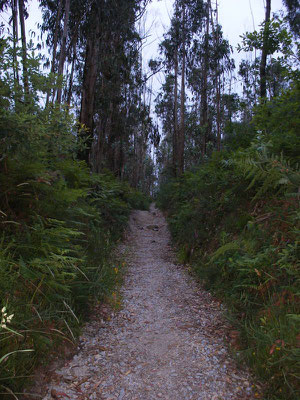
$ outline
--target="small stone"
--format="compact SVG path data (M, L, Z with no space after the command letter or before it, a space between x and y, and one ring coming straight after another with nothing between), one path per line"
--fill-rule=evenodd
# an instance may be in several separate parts
M118 400L122 400L124 398L125 392L124 388L122 388L118 397Z

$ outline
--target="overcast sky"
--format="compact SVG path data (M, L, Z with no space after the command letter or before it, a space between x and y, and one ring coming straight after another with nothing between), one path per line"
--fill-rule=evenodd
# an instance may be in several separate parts
M240 59L248 57L252 55L238 54L236 50L237 44L241 41L239 36L247 31L251 31L259 25L264 19L265 8L264 8L265 0L218 0L219 10L219 23L222 25L224 36L228 40L235 50L233 57L236 61L237 66ZM145 41L143 53L143 60L144 68L146 68L149 60L158 56L158 46L163 38L163 33L166 32L169 26L173 7L173 0L154 0L148 5L145 17L145 29L148 37ZM41 21L41 13L38 7L39 0L29 0L29 18L26 22L27 29L32 30L37 32L37 23ZM163 79L162 74L153 77L153 91L157 92ZM282 0L272 0L272 12L277 12L283 7ZM9 15L4 15L4 18L9 19ZM213 6L217 0L212 0Z
M241 41L240 36L247 31L252 31L257 28L263 22L265 15L265 0L218 0L219 10L219 23L222 25L224 36L233 47L234 51L233 57L236 61L236 67L242 58L251 57L250 54L237 53L236 48ZM163 38L163 34L168 29L170 22L170 17L172 16L173 0L153 0L148 7L146 21L146 30L149 36L146 41L143 53L144 65L146 66L148 60L154 57L158 52L158 44ZM283 8L282 0L272 0L272 12L277 12ZM163 79L162 74L153 78L153 88L156 93ZM212 0L213 6L217 0Z
M223 28L224 35L235 48L240 41L240 36L247 31L253 30L253 26L257 27L264 19L264 8L265 0L218 0L219 10L219 21ZM158 43L162 40L164 32L168 29L171 15L172 17L173 0L153 0L147 7L146 29L149 35L144 53L145 58L149 59L156 56ZM36 31L36 23L41 21L41 14L38 5L38 0L29 0L29 18L26 22L28 27ZM272 12L277 12L283 7L282 0L272 0ZM216 0L212 0L213 6Z

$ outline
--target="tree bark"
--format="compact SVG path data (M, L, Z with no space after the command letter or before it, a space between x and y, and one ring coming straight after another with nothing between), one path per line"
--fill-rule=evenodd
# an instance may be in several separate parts
M55 27L53 45L53 49L51 67L51 73L54 73L55 71L56 58L57 50L58 37L59 29L59 25L61 16L62 4L63 0L60 0L58 5L58 9L55 23ZM48 90L47 95L46 101L46 105L50 104L49 103L50 93L51 95L50 90Z
M94 8L94 12L95 30L87 40L85 62L84 66L83 83L80 117L79 121L84 128L80 135L85 140L85 149L81 150L78 155L80 159L85 160L88 164L89 160L89 154L93 138L93 117L96 82L98 67L100 24L100 20L96 9Z
M55 66L57 49L58 37L59 29L59 25L61 16L62 4L63 0L60 0L59 2L57 16L56 15L55 28L53 44L53 50L51 68L51 73L54 73L55 71Z
M73 48L73 54L71 70L70 74L68 91L66 97L66 101L68 106L70 106L71 102L72 94L73 81L75 68L76 54L76 43L75 41Z
M202 151L202 156L206 155L206 148L208 132L208 105L207 92L208 76L208 72L209 64L208 66L209 58L208 60L209 54L208 55L209 49L208 50L209 41L209 12L211 5L210 0L208 0L207 7L206 24L205 49L203 66L202 73L203 77L202 81L201 96L201 119L200 124L202 128L203 132Z
M178 136L178 53L177 42L176 45L174 58L174 121L173 136L172 140L173 148L172 160L173 166L173 172L175 177L177 176L178 164L177 156L178 154L178 140L177 142Z
M182 53L182 61L181 80L181 84L180 119L180 125L178 139L178 171L180 176L184 171L184 155L185 133L185 79L186 57L186 43L185 20L185 7L183 4L182 15L182 28L183 32Z
M58 74L59 76L63 76L64 63L65 63L66 55L66 44L68 29L69 22L70 8L70 0L65 0L65 12L64 25L63 34L60 53L59 63L58 70ZM61 103L62 89L60 86L57 91L57 96L56 100L59 105Z
M266 67L268 51L268 35L270 19L271 11L271 0L266 0L266 6L265 21L264 30L263 43L261 59L260 66L260 96L263 101L266 97L267 93L266 76Z
M27 65L27 61L26 40L25 20L24 11L24 0L18 0L19 8L19 15L21 31L22 51L22 56L23 74L23 78L24 90L25 98L29 93L28 72Z
M217 65L215 69L216 96L216 114L217 136L217 151L221 151L221 106L220 102L221 98L221 91L220 66L220 61L218 57ZM213 13L212 9L211 4L209 4L210 6L211 24L214 37L215 45L215 46L217 50L219 46L219 42L218 19L218 1L216 1L216 27L214 26Z
M13 30L13 36L14 44L13 42L14 55L13 53L14 67L13 65L14 77L15 83L18 84L19 82L19 76L17 62L16 46L18 41L18 11L17 0L12 0L11 3L12 12Z

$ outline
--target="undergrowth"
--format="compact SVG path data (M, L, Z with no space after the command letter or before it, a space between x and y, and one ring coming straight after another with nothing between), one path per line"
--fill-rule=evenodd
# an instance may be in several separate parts
M149 201L144 195L130 188L127 183L118 181L111 173L92 174L86 163L77 159L77 154L82 145L77 139L78 125L67 107L50 105L42 107L39 95L51 89L45 77L39 75L39 80L30 80L36 76L35 67L29 63L28 71L31 90L24 102L23 93L19 91L9 66L12 61L2 40L0 51L1 60L6 64L6 73L0 76L0 227L0 397L13 398L23 390L24 385L40 363L48 363L51 355L65 343L75 343L82 323L87 317L90 306L95 300L100 301L112 291L118 277L118 266L112 264L111 257L113 246L121 237L132 208L148 208Z
M241 359L247 361L260 378L267 383L267 389L259 398L277 400L295 400L300 398L299 380L300 360L300 283L299 260L299 197L300 177L295 150L298 121L297 112L287 121L280 119L281 129L286 123L291 141L287 142L285 135L281 132L283 138L281 142L277 123L272 120L272 111L277 119L280 114L278 107L287 107L285 100L298 97L285 94L281 100L277 99L257 109L256 119L260 132L251 145L233 152L226 151L215 153L211 159L193 172L187 172L181 177L163 185L158 195L157 203L167 214L172 236L178 247L179 257L181 261L192 265L196 274L208 288L226 301L233 321L241 333L236 348ZM262 112L266 107L270 112L264 121ZM300 91L294 88L294 94Z

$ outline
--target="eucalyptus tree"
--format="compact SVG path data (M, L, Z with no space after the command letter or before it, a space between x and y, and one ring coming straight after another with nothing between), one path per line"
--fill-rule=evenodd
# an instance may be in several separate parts
M217 9L213 9L209 0L202 11L202 31L200 28L193 39L191 55L189 61L188 78L189 86L197 104L202 141L201 152L203 158L207 153L207 145L210 141L219 150L221 146L221 137L222 121L221 102L223 82L226 73L231 73L235 67L234 62L230 57L231 49L228 41L223 38L222 28L218 22L217 13ZM217 131L214 134L213 130Z
M22 78L25 98L28 97L29 91L28 73L27 50L25 20L28 16L28 13L26 7L27 0L4 0L0 2L0 11L11 9L11 20L13 27L13 35L12 35L14 43L13 47L14 51L14 56L13 54L14 62L14 71L15 81L18 82L19 80L19 75L17 65L17 44L19 39L19 35L18 22L20 26L21 50L22 65L23 73Z
M173 172L174 176L182 174L184 170L185 127L186 97L186 88L187 86L186 77L191 49L191 44L194 36L202 27L202 18L204 3L202 0L176 0L174 4L174 12L169 31L164 35L164 39L160 46L160 51L164 58L161 62L163 62L167 73L174 75L174 82L173 121L172 149L173 167ZM181 78L180 92L178 90L178 79ZM180 102L177 101L180 97Z
M161 122L161 126L163 135L163 139L157 151L157 158L160 170L166 172L169 177L174 176L175 169L174 164L176 161L176 150L174 137L176 133L177 126L173 123L178 119L174 117L174 112L178 107L178 100L175 96L174 86L176 85L176 79L172 73L165 76L165 81L162 86L161 90L155 100L156 105L155 107L155 111ZM177 104L175 107L175 100Z
M20 29L22 46L22 56L23 76L24 92L25 96L29 94L29 87L28 78L27 63L26 34L25 23L25 19L28 15L25 6L25 1L27 0L18 0L19 10Z
M60 54L58 66L58 74L59 76L63 76L64 66L66 58L66 46L68 31L69 20L70 14L70 0L65 0L65 10L63 32L62 36ZM57 97L56 99L58 103L61 103L62 89L60 86L57 91Z
M300 34L300 1L298 0L283 0L288 12L287 15L287 19L289 22L292 31L296 38L299 38Z
M267 90L266 71L267 57L269 53L270 55L269 36L269 30L271 14L271 0L266 0L265 14L265 18L263 32L263 36L262 51L260 65L260 95L261 99L265 99L267 95Z
M75 68L75 64L80 68L79 64L78 53L77 51L81 51L83 46L85 46L86 39L82 37L82 42L79 41L79 35L86 23L87 17L90 11L90 6L91 0L87 1L79 0L61 0L57 1L49 0L41 0L40 4L43 16L43 22L40 26L42 34L46 34L46 44L49 50L50 58L45 62L45 67L49 67L52 75L52 79L58 79L57 89L47 95L47 105L50 100L50 95L52 104L55 100L60 104L62 100L62 82L65 77L64 72L65 61L68 60L68 64L71 63L72 67L72 77L69 81L69 87L65 97L69 106L71 101Z
M12 23L13 28L12 32L13 48L13 67L14 81L15 82L14 87L16 92L16 87L19 82L19 73L17 63L17 44L19 39L18 18L18 0L4 0L0 2L0 10L1 12L6 11L11 11L11 14L10 23Z

